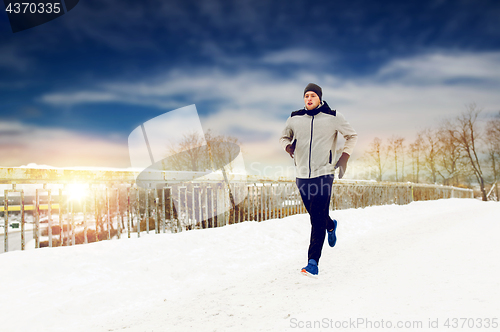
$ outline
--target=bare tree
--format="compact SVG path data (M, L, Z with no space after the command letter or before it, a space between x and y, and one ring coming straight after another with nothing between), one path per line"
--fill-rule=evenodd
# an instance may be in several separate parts
M437 177L438 173L437 166L437 158L440 150L439 141L435 131L431 129L427 129L423 132L424 142L423 148L424 154L424 163L426 168L430 174L431 179L432 183L437 183Z
M495 185L495 195L497 200L500 200L499 193L498 183L500 176L500 111L497 117L492 119L488 120L486 127L488 157L491 164L493 185Z
M389 141L389 151L391 151L394 158L395 172L395 181L398 182L398 165L400 161L399 159L403 159L403 169L404 167L404 148L403 146L404 138L399 136L393 136ZM404 176L404 169L403 171L403 178Z
M378 172L377 181L382 181L383 175L385 171L385 167L388 155L388 149L383 146L382 140L377 137L376 136L371 144L370 142L369 150L366 151L367 158L370 165L374 165Z
M167 170L190 171L199 171L216 170L226 166L232 172L232 165L231 163L240 152L237 138L229 136L220 135L216 135L209 129L203 136L195 132L184 135L182 140L176 144L172 144L167 148L168 156L162 168Z
M406 147L404 144L405 138L401 137L398 142L398 146L401 157L402 165L401 169L402 171L402 179L400 180L404 181L405 179L405 163Z
M419 184L419 176L421 163L421 159L423 151L424 142L423 137L423 133L419 132L414 142L409 145L409 153L411 158L412 172L412 181Z
M184 135L182 139L176 144L170 144L167 153L168 157L162 169L168 170L185 171L204 171L212 168L211 166L210 159L206 152L206 149L200 148L205 146L205 142L204 137L196 132L192 132Z
M233 172L233 164L231 163L240 152L239 147L239 142L237 138L232 136L224 135L216 135L209 129L205 134L205 138L209 147L210 156L212 161L212 169L218 169L227 166L228 170Z
M477 122L478 117L481 111L475 104L470 104L463 113L456 118L456 128L454 131L454 137L463 151L469 165L472 169L475 176L480 186L483 201L487 200L485 189L484 174L481 165L481 161L479 155L479 143L480 133Z
M457 186L459 183L459 177L464 167L461 161L462 159L461 148L454 136L454 127L450 121L446 121L438 130L436 134L440 147L439 152L436 158L436 170L443 180L443 184L447 185L451 184Z

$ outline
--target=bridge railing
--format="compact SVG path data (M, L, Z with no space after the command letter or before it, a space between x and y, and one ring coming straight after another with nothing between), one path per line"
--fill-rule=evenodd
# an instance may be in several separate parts
M153 174L147 187L138 186L135 180L139 173L134 171L100 171L56 169L0 168L0 185L4 187L3 205L0 210L0 234L3 238L3 252L20 249L73 245L124 237L130 237L153 233L173 233L193 229L217 227L245 221L262 221L306 212L294 180L284 178L270 179L250 175L234 174L182 172L161 172L160 176ZM452 187L405 183L381 183L366 181L351 181L341 180L334 182L331 203L331 210L390 204L407 204L413 201L456 197L461 198L473 197L472 190Z

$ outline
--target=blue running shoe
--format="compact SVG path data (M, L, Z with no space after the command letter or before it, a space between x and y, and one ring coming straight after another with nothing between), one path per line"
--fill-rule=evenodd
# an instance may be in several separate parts
M318 269L317 262L313 259L309 259L308 264L306 267L302 268L301 272L302 274L313 278L317 278L319 270Z
M334 218L333 223L334 223L334 227L332 231L327 231L328 235L328 242L330 246L330 247L334 247L336 243L337 240L336 235L337 222Z

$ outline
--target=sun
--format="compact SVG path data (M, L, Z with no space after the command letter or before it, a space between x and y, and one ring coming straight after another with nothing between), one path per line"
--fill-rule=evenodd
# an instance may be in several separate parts
M69 184L66 190L67 190L68 195L68 200L80 201L87 196L88 192L88 185L86 184Z

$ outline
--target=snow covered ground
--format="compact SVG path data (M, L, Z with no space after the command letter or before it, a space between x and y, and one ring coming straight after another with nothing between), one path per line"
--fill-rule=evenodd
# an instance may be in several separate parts
M500 330L500 207L499 202L483 202L472 199L451 199L435 201L416 202L403 206L381 206L330 212L339 221L337 246L333 249L325 245L320 263L320 274L317 280L302 276L298 271L307 263L307 250L310 228L307 214L260 222L247 222L215 229L197 230L175 234L152 235L118 241L107 241L85 245L11 252L0 255L0 328L1 332L20 331L281 331L379 330L390 327L394 330L449 331Z

